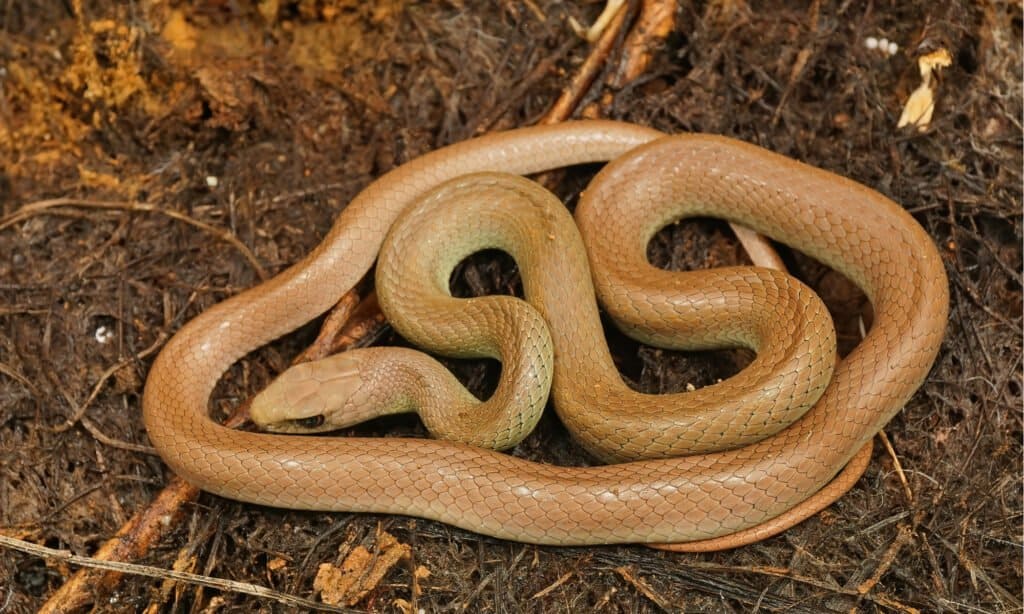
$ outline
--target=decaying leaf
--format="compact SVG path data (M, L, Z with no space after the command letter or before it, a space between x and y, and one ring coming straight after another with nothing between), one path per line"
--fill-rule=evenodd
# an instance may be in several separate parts
M339 567L330 563L320 564L313 588L320 593L322 602L333 605L344 604L350 606L355 605L377 586L388 571L398 562L409 557L411 550L407 544L400 543L395 537L382 531L378 535L377 553L372 553L362 545L354 547Z
M926 130L930 124L933 115L935 104L934 96L933 75L942 68L947 67L951 64L951 55L944 47L922 56L918 60L922 81L921 85L911 93L905 105L896 127L901 128L908 125L915 125L920 132Z

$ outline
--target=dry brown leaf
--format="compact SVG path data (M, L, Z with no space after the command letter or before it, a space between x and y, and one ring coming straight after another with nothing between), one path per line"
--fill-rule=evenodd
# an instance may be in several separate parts
M922 81L921 85L912 92L905 105L898 121L897 128L901 128L908 125L914 125L920 131L926 130L930 124L935 109L933 74L951 64L951 55L944 47L918 58L918 63Z
M409 557L411 550L409 546L401 543L391 535L382 531L378 536L377 554L373 554L361 545L354 548L339 567L329 563L320 564L313 588L320 593L322 602L333 605L344 604L350 606L355 605L374 589L392 567L399 561Z

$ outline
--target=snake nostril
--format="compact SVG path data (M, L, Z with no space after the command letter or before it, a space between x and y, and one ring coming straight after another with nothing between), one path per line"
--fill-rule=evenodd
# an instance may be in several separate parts
M306 429L311 429L316 428L324 424L325 420L325 416L321 414L317 415L295 420L295 424L301 428Z

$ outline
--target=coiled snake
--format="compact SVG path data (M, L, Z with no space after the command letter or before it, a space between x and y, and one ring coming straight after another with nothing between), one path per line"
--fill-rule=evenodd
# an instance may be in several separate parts
M926 232L894 202L859 184L729 138L694 135L664 137L657 131L619 122L583 121L493 134L443 148L401 166L370 185L343 211L328 236L308 257L272 279L200 314L172 338L152 367L142 402L149 437L173 471L205 490L231 498L280 507L404 514L434 519L501 538L544 544L688 542L730 536L780 516L823 487L898 411L922 383L939 349L948 311L948 286L941 259ZM527 295L549 295L538 309L549 321L555 366L553 394L558 413L588 450L611 461L638 456L645 460L585 468L551 467L461 443L436 440L296 437L229 430L208 418L208 398L221 374L239 357L323 313L370 269L393 222L413 202L428 228L424 240L402 239L399 244L436 244L401 260L447 266L463 255L436 245L447 237L432 223L431 204L443 212L445 200L499 201L512 192L541 218L561 215L534 205L548 197L524 183L484 171L529 174L567 165L612 160L587 188L577 213L602 301L613 315L635 311L635 303L617 299L638 293L655 313L635 313L619 325L646 339L664 342L659 312L693 312L719 333L705 341L697 331L687 347L726 343L758 348L754 363L736 377L688 396L696 400L678 419L658 415L659 397L630 393L613 372L604 342L587 329L597 317L592 291L551 276L586 268L586 257L573 249L573 240L544 229L530 243L495 235L460 243L462 252L487 244L508 249L521 265ZM642 251L652 233L676 218L704 214L736 221L791 246L844 273L866 292L874 308L874 324L861 344L833 369L832 324L819 324L821 305L798 283L764 269L736 268L697 273L701 284L650 268ZM445 294L448 271L415 270L406 276ZM491 233L487 214L472 209L457 217ZM805 309L812 324L789 325L779 312ZM728 449L666 459L678 440L695 450ZM642 396L651 407L618 412L614 403ZM475 355L502 354L499 342L486 342L465 351ZM557 260L537 267L531 263L546 244ZM653 288L625 276L639 268L656 283ZM515 234L528 235L538 223L511 221ZM403 283L393 296L382 291L382 303L403 299ZM607 409L586 413L604 398L616 399ZM397 325L403 333L417 325L415 315ZM645 429L656 437L653 445L634 435ZM768 414L748 412L751 402L767 406ZM395 262L384 257L379 268L390 271ZM806 342L820 346L818 354L806 353ZM697 436L682 434L684 426L696 426ZM712 314L732 311L728 322ZM440 337L456 338L453 327ZM503 376L515 370L503 362Z

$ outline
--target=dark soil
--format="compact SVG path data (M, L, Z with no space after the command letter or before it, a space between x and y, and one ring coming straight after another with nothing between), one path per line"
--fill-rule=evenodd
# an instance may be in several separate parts
M219 301L259 282L260 271L224 234L235 236L269 275L296 261L320 241L340 209L377 175L422 153L485 131L532 124L547 110L590 49L565 24L569 14L589 24L601 5L538 0L358 3L342 0L100 2L96 0L0 2L0 493L0 534L89 556L165 484L170 475L158 457L146 452L139 397L156 350L184 322ZM1020 3L850 2L760 1L679 2L676 28L641 79L619 90L597 82L584 101L590 112L674 131L728 134L860 181L904 204L939 244L950 275L952 306L947 340L927 383L885 430L908 481L902 486L891 456L880 446L858 487L826 511L775 539L733 551L702 555L669 554L638 547L551 548L498 541L431 522L395 517L293 512L245 505L204 494L141 563L247 582L310 598L318 564L337 561L339 546L374 542L379 526L411 547L412 561L395 566L355 609L398 612L403 599L426 611L791 611L1008 612L1022 608L1022 286L1022 24ZM683 354L640 347L615 336L613 345L626 375L644 390L670 390L727 376L743 362L731 353ZM185 584L163 594L153 579L130 575L94 606L99 611L140 611L153 601L170 611L287 610L277 602ZM33 611L76 570L64 563L0 548L0 613ZM671 227L651 247L656 259L687 268L727 264L744 258L725 225L700 220ZM309 327L241 361L226 376L212 407L218 416L268 381L316 332ZM916 57L945 46L954 61L940 76L934 120L925 132L895 128L903 103L920 81ZM860 298L838 277L801 258L790 258L796 273L827 294L848 348L855 340ZM573 463L584 461L551 418L515 453ZM514 288L514 266L486 255L465 266L456 287ZM460 372L480 390L493 384L494 367L470 365ZM586 170L563 175L558 192L570 202L588 178ZM893 57L865 48L869 35L900 43ZM73 198L79 205L28 209L32 202ZM151 202L158 212L126 211L129 202ZM430 571L413 595L413 569ZM526 80L542 61L553 68Z

